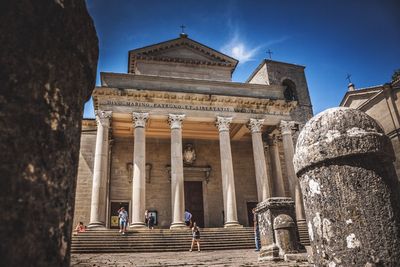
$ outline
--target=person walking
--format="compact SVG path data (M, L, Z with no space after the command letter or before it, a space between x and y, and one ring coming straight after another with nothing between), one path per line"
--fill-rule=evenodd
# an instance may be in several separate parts
M255 244L256 250L254 251L260 251L260 238L259 227L258 223L257 214L255 210L255 208L252 209L253 217L253 227L255 240Z
M122 233L122 235L125 235L126 230L128 221L128 214L124 207L121 207L118 212L119 221L120 227L120 231L118 231Z
M190 229L191 226L191 223L192 215L189 211L188 209L185 209L184 215L186 227L187 225Z
M192 232L192 240L191 247L189 251L192 252L195 241L196 242L198 250L199 253L200 251L200 233L199 228L196 224L196 222L193 223Z

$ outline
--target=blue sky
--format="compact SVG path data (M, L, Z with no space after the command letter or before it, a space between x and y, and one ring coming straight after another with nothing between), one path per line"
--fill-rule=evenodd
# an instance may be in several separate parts
M389 81L394 70L400 68L400 0L324 0L316 1L280 0L274 1L240 0L188 0L184 1L150 0L145 1L127 0L108 1L104 0L87 0L88 10L94 20L100 44L97 85L99 85L99 71L127 73L127 52L132 49L176 38L180 32L180 25L184 24L190 38L236 58L240 62L233 76L233 81L244 82L266 55L268 48L273 52L272 59L306 66L306 75L315 114L338 105L347 89L346 73L352 74L352 81L358 88L382 84ZM90 100L85 106L84 118L93 118L93 106Z

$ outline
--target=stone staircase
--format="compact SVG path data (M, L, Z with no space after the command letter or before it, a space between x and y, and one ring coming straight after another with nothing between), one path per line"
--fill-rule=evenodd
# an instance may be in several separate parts
M131 230L124 236L116 230L109 230L89 231L73 235L72 240L71 253L119 253L142 252L159 252L188 251L191 244L191 233L189 229L181 230L158 229L150 230L147 229L143 230ZM201 229L201 250L255 249L253 230L249 227L242 228L207 228Z
M305 246L310 246L310 244L309 235L307 225L304 221L304 223L298 223L298 228L300 243Z

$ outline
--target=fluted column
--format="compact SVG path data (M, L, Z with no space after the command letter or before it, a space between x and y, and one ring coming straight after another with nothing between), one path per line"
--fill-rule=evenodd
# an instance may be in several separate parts
M251 132L252 136L253 155L254 159L257 189L258 199L259 202L263 201L271 197L271 193L270 186L271 182L267 172L266 162L265 157L263 144L262 137L261 133L264 119L253 119L251 118L247 126Z
M299 182L296 176L294 169L293 160L294 152L294 148L292 136L292 130L295 126L295 122L291 121L281 121L280 127L281 129L282 138L287 174L289 182L290 192L292 198L295 202L296 216L297 221L301 223L305 223L305 215L302 195Z
M185 207L184 198L184 184L183 167L182 144L182 122L186 115L169 114L168 122L169 122L171 129L171 194L172 216L172 222L170 228L185 228L184 217L184 211Z
M109 131L112 114L112 111L104 111L98 110L95 111L97 127L96 143L94 163L92 188L91 207L89 228L104 228L106 220L106 209L107 187L107 169L109 141Z
M145 227L145 220L144 216L145 208L145 202L146 182L145 177L146 173L145 164L146 163L145 154L146 150L145 149L146 142L145 133L145 128L149 115L148 113L141 113L133 112L132 116L134 128L134 147L133 168L132 191L132 197L131 224L130 226L135 228L139 227Z
M237 209L235 192L234 175L233 169L231 148L230 139L229 129L232 118L230 117L217 117L216 124L218 128L219 132L220 152L221 162L222 184L224 205L225 224L224 227L231 227L240 226L238 222L237 215Z
M286 196L285 189L285 184L283 178L278 145L277 146L278 139L276 135L268 135L267 140L269 148L269 153L271 166L271 170L273 178L273 194L272 192L273 197L284 197Z

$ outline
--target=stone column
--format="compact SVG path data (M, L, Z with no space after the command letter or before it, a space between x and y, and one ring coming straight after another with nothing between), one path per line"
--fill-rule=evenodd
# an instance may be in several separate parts
M247 126L252 134L252 138L253 154L255 166L256 181L257 185L258 202L264 201L271 196L270 184L272 184L268 175L267 170L265 156L263 146L262 135L261 133L264 119L253 119L251 118Z
M390 141L378 123L366 114L358 110L349 108L333 108L325 111L312 118L305 126L299 135L294 162L295 168L300 181L303 192L314 262L316 266L399 266L400 252L400 187L393 164L395 158Z
M285 161L288 179L289 181L289 187L290 195L295 202L296 218L299 228L302 228L306 224L305 219L304 207L303 202L302 195L299 183L296 176L293 163L294 149L292 135L292 130L295 126L295 122L291 121L281 121L280 128L281 128L282 140L283 144Z
M220 151L221 162L222 184L224 207L225 224L224 227L231 227L240 226L238 222L237 215L237 209L235 192L234 175L233 169L232 158L229 129L232 118L230 117L221 117L217 116L216 125L219 131Z
M286 196L285 189L285 184L283 178L278 145L277 146L278 138L276 135L268 135L267 140L269 148L269 153L271 166L271 170L273 179L273 194L272 192L273 197L284 197Z
M148 113L141 113L133 112L132 116L134 128L134 150L133 165L132 194L132 208L130 216L131 216L131 223L130 227L145 227L145 217L144 219L145 206L146 174L146 167L145 165L146 161L145 156L146 152L145 147L146 143L145 132L145 128L149 115Z
M169 122L171 129L171 194L172 216L172 222L170 228L182 228L186 227L184 221L184 211L185 207L184 198L184 185L183 166L182 143L182 122L186 115L169 114L168 122Z
M88 226L90 228L105 228L106 214L107 183L107 170L109 142L109 130L112 113L111 111L104 111L99 110L95 111L96 115L97 128L96 143L94 163L93 174L92 190L91 205L90 222Z

